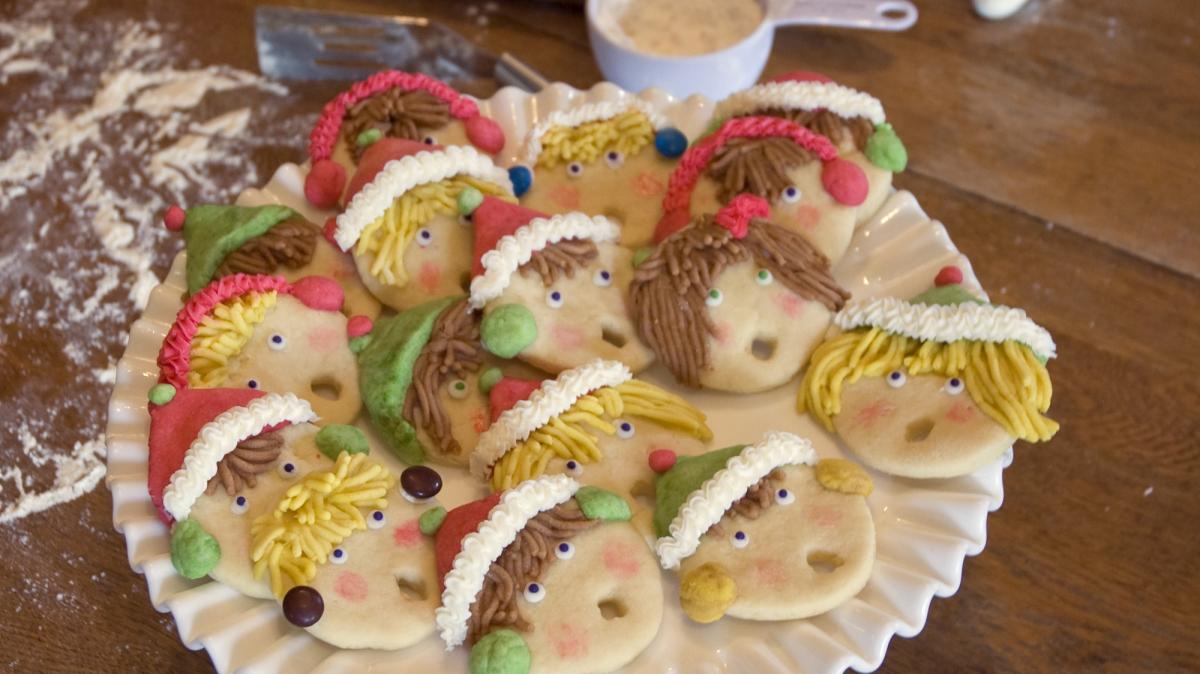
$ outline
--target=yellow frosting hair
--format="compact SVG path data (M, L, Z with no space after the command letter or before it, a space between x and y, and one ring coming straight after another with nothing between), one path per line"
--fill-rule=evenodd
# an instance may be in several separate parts
M962 340L946 343L919 340L890 333L876 327L849 331L826 341L813 353L798 396L797 405L801 412L807 411L833 431L833 417L840 412L842 388L864 376L881 376L900 368L912 376L929 374L961 378L976 405L1013 436L1031 442L1049 440L1060 426L1044 415L1050 404L1053 388L1046 368L1027 345L1011 340L1000 343Z
M237 356L252 337L255 326L263 321L268 310L275 305L277 297L275 291L253 292L232 298L215 306L213 310L199 322L196 333L191 343L189 358L188 385L194 388L207 388L220 386L226 383L230 361Z
M587 464L600 461L603 457L597 443L597 434L613 435L618 431L613 421L621 417L640 418L704 440L711 439L712 434L705 422L705 415L678 396L641 381L631 380L614 387L603 387L579 398L570 408L535 431L523 442L505 453L493 467L491 481L493 489L498 491L510 488L523 481L542 475L549 461L555 457Z
M554 126L547 130L540 140L542 149L538 157L538 167L551 168L559 164L577 161L590 164L611 148L629 156L635 154L653 140L655 132L652 122L646 114L639 110L628 110L608 119L592 121L575 126Z

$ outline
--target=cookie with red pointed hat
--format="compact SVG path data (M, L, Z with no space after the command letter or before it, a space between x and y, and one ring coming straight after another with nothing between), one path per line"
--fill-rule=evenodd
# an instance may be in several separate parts
M867 583L875 558L875 531L866 498L873 488L870 478L859 466L842 459L819 460L809 441L789 433L770 432L758 444L734 446L693 457L681 457L656 480L655 549L662 567L680 574L680 601L685 614L698 623L711 623L727 615L750 620L790 620L814 616L834 608L856 595Z
M242 387L279 393L293 393L309 402L321 418L322 423L347 423L356 417L361 407L354 354L349 350L348 319L341 312L344 295L339 284L325 277L305 277L293 283L279 276L234 274L213 281L187 299L164 339L157 360L160 370L159 381L180 388Z
M344 290L346 315L364 315L372 318L379 314L380 305L359 280L351 258L323 237L321 228L290 208L279 205L250 206L203 204L184 209L177 206L170 207L164 217L166 228L182 232L187 255L186 276L189 294L194 294L215 279L238 273L279 275L293 283L306 276L324 276L336 280Z
M510 169L523 205L547 213L579 212L607 216L620 225L622 245L637 247L651 243L655 227L661 215L661 203L668 177L688 143L686 136L668 124L664 117L643 101L635 98L625 101L594 102L552 113L532 127L525 138L520 165Z
M464 293L469 279L473 238L471 217L485 195L515 202L507 171L494 165L490 158L469 147L428 145L406 139L386 138L373 143L364 153L348 189L345 211L327 222L327 233L340 249L351 253L363 283L382 303L399 311L434 299Z
M695 142L685 153L671 177L663 203L664 213L656 231L655 240L661 241L685 226L696 216L712 214L739 195L748 194L765 199L770 208L768 220L805 236L835 266L845 253L854 230L858 210L868 196L869 186L866 176L858 165L839 156L839 150L833 142L795 122L777 117L752 116L729 119L708 135Z
M558 372L598 358L616 359L638 372L651 364L654 354L638 340L630 321L625 295L633 275L632 252L618 245L619 229L610 219L573 212L552 216L487 197L474 213L475 236L474 277L470 284L469 306L483 312L483 345L501 358L515 357L549 372Z
M447 511L429 511L425 530L434 536L442 605L436 611L437 630L448 648L470 647L470 674L560 674L613 671L629 663L652 642L662 620L663 596L661 576L641 535L629 523L629 505L617 495L594 487L582 487L568 476L556 475L529 480L506 492Z
M367 147L381 138L401 138L430 145L453 146L471 146L488 155L498 153L505 144L504 132L495 121L481 114L475 102L442 82L426 75L393 70L382 71L354 84L326 104L308 140L311 169L305 181L305 193L310 203L320 208L334 208L340 200L348 175L352 174Z
M714 119L722 121L736 117L761 115L778 117L794 121L832 141L842 157L861 168L869 185L866 198L858 208L856 220L861 223L875 213L890 191L893 174L904 171L907 163L906 149L886 117L882 104L867 93L839 84L818 73L796 71L735 93L718 103L714 111Z
M630 304L639 335L682 385L736 392L756 392L779 386L794 377L824 336L833 315L850 296L832 277L827 258L804 236L771 220L771 206L764 200L744 193L712 216L701 216L663 241L637 269L630 290Z

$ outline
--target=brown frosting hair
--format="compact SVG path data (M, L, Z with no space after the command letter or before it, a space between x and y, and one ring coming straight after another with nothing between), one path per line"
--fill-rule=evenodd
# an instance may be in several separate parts
M775 503L774 497L777 485L783 481L784 477L782 470L776 469L764 477L748 489L743 497L730 506L723 517L731 515L749 520L757 519L765 510ZM710 527L711 532L719 536L724 536L726 532L719 521Z
M770 271L775 279L804 299L819 302L832 312L840 310L850 294L839 286L830 273L828 259L800 234L762 219L750 219L745 238L738 239L727 229L717 224L712 216L702 216L690 225L664 240L636 270L630 290L632 315L640 336L682 384L700 387L700 373L712 364L707 337L716 335L716 326L706 305L706 299L717 278L727 267L749 260Z
M208 482L205 493L211 495L215 493L218 487L223 487L228 496L234 496L246 487L252 488L256 486L256 476L268 470L278 458L284 445L283 439L279 431L273 431L241 440L232 451L225 455L217 464L217 472Z
M875 131L874 124L864 116L846 118L826 109L807 110L799 109L788 110L775 108L753 113L757 115L778 117L787 119L829 139L838 145L846 134L850 136L856 148L862 151Z
M316 225L299 216L294 216L275 225L262 235L253 238L225 257L215 274L215 279L238 273L251 274L273 274L281 266L290 269L296 269L306 266L312 259L321 231Z
M727 203L739 194L748 193L773 201L777 199L782 191L793 183L787 172L793 168L814 160L815 156L788 137L745 138L739 137L730 139L716 151L705 173L718 184L718 196L722 203Z
M442 385L450 378L463 378L481 368L483 359L478 316L470 313L467 300L463 299L444 310L434 323L431 336L414 363L411 384L404 401L403 416L413 427L424 429L444 455L457 456L463 451L451 432L451 421L442 404L439 394Z
M420 141L423 134L442 128L452 120L449 103L424 90L405 90L398 88L391 88L363 100L354 106L346 113L342 126L342 138L357 162L365 148L356 142L360 134L372 128L379 128L385 136Z
M568 239L558 241L532 253L530 259L518 269L522 276L527 276L531 273L537 273L545 286L549 286L561 277L573 278L576 270L585 266L598 256L598 247L594 241L585 239Z

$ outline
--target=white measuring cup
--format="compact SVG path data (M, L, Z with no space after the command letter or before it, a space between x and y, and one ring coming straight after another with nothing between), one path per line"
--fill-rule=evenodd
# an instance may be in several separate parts
M612 12L613 0L588 0L586 7L588 31L593 54L605 78L630 91L638 91L651 87L662 88L679 99L697 93L716 101L757 81L770 54L776 27L798 25L895 31L905 30L917 22L917 8L908 0L761 0L764 10L764 19L752 33L734 45L716 52L685 57L660 56L637 51L632 40L622 33L617 18Z

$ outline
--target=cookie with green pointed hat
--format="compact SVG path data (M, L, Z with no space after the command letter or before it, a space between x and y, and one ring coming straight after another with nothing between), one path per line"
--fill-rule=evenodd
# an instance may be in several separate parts
M940 271L936 287L911 299L876 298L851 301L833 320L842 331L814 350L798 396L798 406L836 434L865 463L884 472L912 478L943 478L968 474L994 461L1018 439L1033 442L1049 440L1059 425L1046 416L1053 392L1045 363L1057 354L1052 336L1019 309L988 304L960 285L963 273L954 266Z
M656 482L655 549L662 567L680 575L680 602L685 613L695 622L711 623L727 615L750 620L788 620L814 616L834 608L857 594L868 581L875 557L875 531L866 499L873 487L870 479L859 466L841 459L818 460L810 442L789 433L770 432L756 445L734 446L655 467L661 472Z

